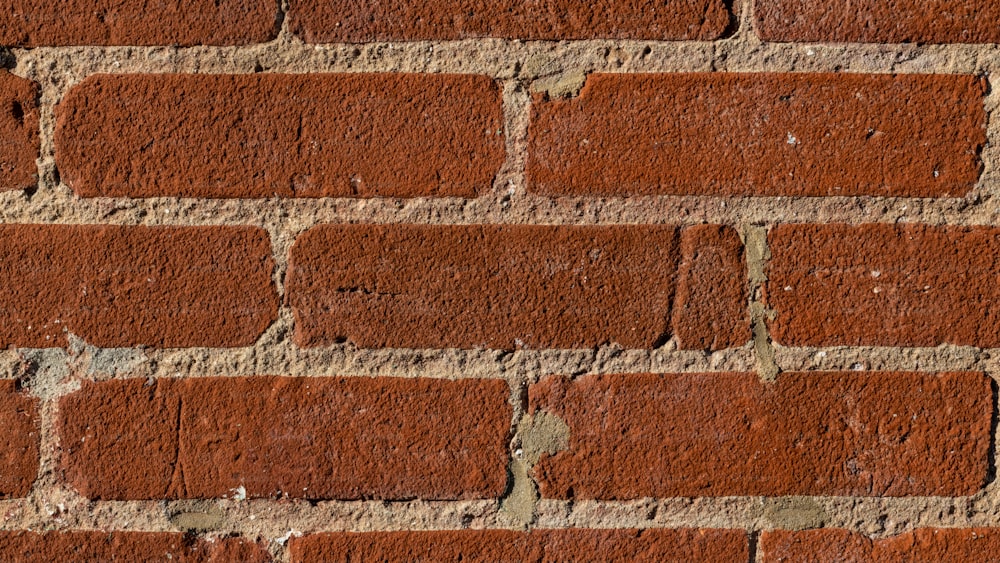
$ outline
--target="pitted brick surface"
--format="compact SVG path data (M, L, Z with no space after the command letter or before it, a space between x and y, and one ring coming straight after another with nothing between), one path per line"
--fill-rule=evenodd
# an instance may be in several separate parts
M251 345L277 315L278 299L270 277L274 268L269 238L264 230L251 227L155 227L99 225L2 225L0 235L0 345L33 348L66 347L69 332L99 347L227 347Z
M547 378L529 388L530 411L545 411L569 425L570 441L567 450L543 457L533 470L542 497L565 499L622 499L675 497L820 495L851 496L971 495L986 484L994 396L988 376L972 373L934 375L913 373L805 372L780 374L775 383L762 383L756 374L708 374L586 375L573 380L560 376Z
M847 196L858 195L929 197L962 196L975 185L982 169L979 153L986 141L984 98L987 83L975 76L743 73L704 74L592 74L577 98L548 100L537 94L532 108L527 175L528 190L548 196L627 196L665 194L776 196Z
M724 0L674 0L665 3L652 0L594 0L588 3L569 0L537 0L530 2L515 0L493 0L487 3L468 0L398 0L391 2L359 2L352 0L290 0L290 29L312 43L337 42L408 41L433 39L450 40L486 37L551 40L588 39L604 38L670 40L709 40L721 37L729 26L731 15Z
M447 380L387 378L294 378L260 376L240 378L176 379L133 379L84 384L83 389L61 400L60 436L63 444L63 465L71 483L89 499L135 499L219 498L232 495L241 486L250 498L359 499L463 499L500 497L506 486L511 411L508 385L502 380Z
M167 196L214 198L324 197L473 197L481 190L489 188L505 157L500 89L492 79L479 75L360 74L291 75L102 75L89 78L66 95L57 108L56 155L63 180L81 196L142 197Z
M309 563L329 560L412 561L522 561L536 563L571 561L616 561L663 562L703 561L745 563L749 555L747 535L741 530L700 529L596 530L557 530L535 529L529 533L501 530L316 534L291 540L290 551L292 563Z
M163 0L152 2L141 0L64 0L57 2L41 2L34 0L4 0L0 12L0 45L23 47L82 45L238 45L269 41L278 34L278 6L273 0Z

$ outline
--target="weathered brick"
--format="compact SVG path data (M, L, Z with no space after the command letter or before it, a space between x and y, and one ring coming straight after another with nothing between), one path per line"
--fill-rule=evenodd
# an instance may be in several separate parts
M673 326L680 348L714 350L740 346L746 343L749 337L746 300L747 294L746 276L739 273L746 271L742 242L737 233L730 228L714 225L688 227L681 231L681 257L676 299L673 309Z
M63 180L81 196L143 197L170 196L211 198L475 196L479 190L489 188L505 157L501 95L497 84L489 77L469 75L358 74L150 75L101 75L89 78L71 90L57 107L56 157Z
M1000 530L987 528L925 528L876 541L847 530L833 529L810 530L796 532L775 530L762 533L759 547L761 563L835 561L845 563L861 563L875 561L891 561L899 563L915 563L932 562L941 563L996 562L1000 553Z
M228 561L239 561L249 563L264 563L272 560L264 547L256 543L238 538L229 538L211 541L190 538L180 533L162 533L111 531L67 531L40 533L20 531L0 531L0 560L39 563L49 563L55 561L130 561L198 563L222 563Z
M250 345L277 316L278 300L271 278L273 266L269 236L263 229L247 227L159 227L92 225L1 225L0 236L0 345L37 348L65 346L70 332L99 347L190 347L226 347Z
M551 196L688 194L699 195L810 196L857 195L935 197L963 195L976 184L982 167L979 153L985 142L985 80L972 76L950 75L766 74L717 73L709 74L635 74L591 75L577 98L548 100L536 94L530 126L528 176L529 190Z
M605 38L676 40L709 40L721 37L728 29L732 16L724 0L675 0L665 3L652 0L595 0L587 3L570 0L543 0L528 2L517 0L493 0L489 2L476 2L469 0L399 0L392 2L362 3L345 0L290 0L290 29L310 43L435 40L452 40L482 37L557 40Z
M278 4L272 0L175 0L152 2L141 0L64 0L57 2L40 2L36 0L4 0L0 12L0 45L23 47L80 45L239 45L267 41L276 37L278 30Z
M17 390L16 381L9 380L0 380L0 428L4 429L0 437L0 498L27 496L36 478L39 465L39 401Z
M146 499L219 498L244 486L247 497L284 497L314 499L463 499L500 497L507 484L508 443L512 414L507 383L501 380L439 380L435 379L243 377L157 380L135 379L83 384L83 389L62 399L59 424L63 451L63 466L70 482L84 495L93 499Z
M39 155L39 112L38 103L39 89L37 84L0 70L0 140L0 191L6 191L31 188L36 185L38 168L36 162Z
M344 561L506 561L543 562L581 561L639 561L643 562L702 561L745 563L749 556L748 538L743 530L701 529L662 529L628 530L566 529L558 530L536 529L528 533L504 530L356 533L334 533L310 535L290 540L290 554L292 563L306 563L335 560Z
M768 264L767 303L777 314L770 327L773 339L788 346L876 345L881 346L934 346L944 343L990 347L1000 346L1000 286L995 282L1000 274L1000 229L985 227L939 227L910 224L825 225L797 224L775 226L768 235L772 258Z
M680 246L677 228L662 226L447 226L369 225L323 225L300 236L292 248L287 283L288 299L295 313L297 343L303 346L320 346L348 339L359 347L457 348L583 348L615 343L627 348L654 348L676 331L685 346L697 348L741 344L748 338L741 245L732 231L720 227L698 228L685 232ZM671 308L680 275L682 305L671 328Z
M563 419L570 429L568 450L542 457L533 472L543 498L624 499L655 497L827 495L848 496L955 496L975 493L987 480L994 393L989 378L976 372L935 375L903 373L816 372L780 374L775 383L764 383L754 374L588 375L573 380L559 376L544 379L529 389L530 411L544 411Z
M880 0L862 0L851 2L839 0L757 0L754 7L757 33L766 41L851 42L894 43L1000 43L1000 4L992 0L895 0L891 2Z

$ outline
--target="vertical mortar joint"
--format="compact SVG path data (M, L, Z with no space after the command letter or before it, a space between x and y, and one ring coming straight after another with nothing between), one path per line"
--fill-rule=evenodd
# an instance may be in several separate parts
M752 225L745 228L742 234L746 250L747 276L749 287L749 311L751 322L754 352L758 373L762 381L774 382L781 371L776 361L774 349L767 324L767 320L773 317L773 311L767 308L764 298L764 290L767 280L766 267L771 256L767 240L767 227Z

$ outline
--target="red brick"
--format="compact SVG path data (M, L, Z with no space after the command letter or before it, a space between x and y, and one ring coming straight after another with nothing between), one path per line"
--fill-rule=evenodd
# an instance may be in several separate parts
M707 40L719 38L727 31L732 17L724 0L675 0L665 3L653 0L596 0L589 2L566 0L492 0L488 2L474 2L470 0L437 0L430 2L415 0L400 0L392 2L364 3L345 0L290 0L290 29L311 43L340 42L362 43L376 41L451 40L485 37L555 40L608 38L612 39Z
M311 535L290 540L290 554L292 563L304 563L326 561L513 561L536 562L588 561L635 561L664 562L701 561L747 563L749 556L748 538L743 530L697 529L662 529L628 530L565 529L561 530L535 529L529 533L501 530L479 530L416 532L334 533Z
M38 85L4 71L0 71L0 131L0 180L0 191L6 191L31 188L36 185L38 168L36 162L40 151L39 130Z
M1000 5L994 0L895 0L889 3L882 0L862 0L851 2L840 0L758 0L754 7L758 34L766 41L851 42L892 43L1000 43Z
M267 41L276 37L278 29L278 4L272 0L175 0L152 2L141 0L64 0L57 2L40 2L36 0L5 0L0 15L0 45L26 47L80 45L239 45Z
M549 377L529 389L530 411L543 410L564 420L570 431L569 449L541 459L533 471L543 497L563 499L626 499L656 497L827 495L846 496L952 496L973 494L986 483L993 395L990 378L976 372L936 375L902 373L817 372L780 374L775 383L764 383L754 374L594 375L573 379Z
M269 236L262 229L247 227L163 227L80 225L1 225L0 232L0 347L65 347L68 331L99 347L186 347L191 346L226 347L251 345L277 315L278 299L271 278L273 266Z
M737 233L730 228L713 225L688 227L681 231L681 259L676 299L673 310L673 325L680 348L714 350L742 346L749 339L749 324L747 316L747 290L746 269L742 243Z
M150 75L98 75L71 89L56 109L56 157L63 180L81 196L141 197L168 196L209 198L474 196L482 189L489 188L505 157L501 92L489 77L468 75L358 74Z
M974 186L982 168L979 153L985 142L984 80L973 76L933 75L777 74L627 74L591 75L577 98L548 100L536 95L530 128L528 174L529 190L549 196L690 194L695 195L811 196L854 195L930 197L961 196Z
M464 499L500 497L506 487L511 412L508 383L498 380L440 380L388 378L318 378L244 377L158 380L135 379L83 384L82 390L62 399L59 426L63 449L63 466L71 483L89 499L145 499L214 498L230 495L242 485L248 497L284 497L314 499Z
M27 496L36 478L39 465L39 454L40 434L38 413L39 401L23 393L17 392L15 380L0 380L0 428L4 429L0 437L0 498L19 497Z
M179 533L76 531L37 533L21 531L1 531L0 536L0 559L7 561L50 563L54 561L144 561L194 563L199 562L210 563L236 560L248 563L264 563L272 560L263 546L240 538L229 538L218 540L204 540L191 538ZM240 559L226 559L230 555L238 555Z
M730 230L700 227L685 235L682 253L677 228L662 226L527 226L323 225L301 235L292 247L287 285L288 299L295 313L297 344L316 347L348 339L361 347L447 348L584 348L615 342L627 348L650 348L658 345L675 330L692 347L742 343L748 339L741 249ZM707 255L692 256L684 262L682 298L701 297L708 292L699 284L724 285L724 289L705 304L692 304L678 313L671 329L671 308L683 253L697 253L703 240ZM690 318L700 311L706 318Z
M1000 275L1000 229L981 227L936 227L924 225L869 224L865 225L779 225L770 231L769 240L772 258L768 266L767 302L777 312L770 333L782 345L799 346L875 345L882 346L936 346L943 343L989 347L1000 346L1000 289L995 282Z
M981 528L956 529L926 528L884 539L873 540L861 535L838 529L826 529L795 532L785 531L771 531L762 533L759 546L761 563L835 561L843 563L858 563L874 561L891 561L899 563L913 563L934 562L939 563L996 562L1000 553L1000 533L997 529Z

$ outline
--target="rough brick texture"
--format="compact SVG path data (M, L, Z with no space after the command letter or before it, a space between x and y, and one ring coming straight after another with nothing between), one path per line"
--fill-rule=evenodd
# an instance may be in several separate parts
M743 245L737 233L732 228L714 225L687 227L680 232L680 260L672 326L680 347L686 349L718 350L745 344L749 336L746 308L746 267L743 254Z
M0 71L0 151L0 191L32 188L36 185L38 171L36 160L39 154L39 113L38 102L39 90L37 84L10 74L6 71Z
M272 0L171 0L152 2L141 0L64 0L57 2L40 2L36 0L4 0L0 14L0 45L26 47L77 45L236 45L267 41L278 35L278 4Z
M229 538L212 541L188 537L180 533L114 532L96 531L69 531L40 533L17 531L1 531L0 536L0 559L7 561L18 561L28 563L50 563L56 561L131 561L185 563L222 563L232 561L248 563L264 563L272 560L264 547L251 541L238 538Z
M349 0L290 0L290 28L309 42L358 42L404 40L449 40L482 37L557 40L607 38L675 40L683 39L704 40L720 38L730 25L731 15L724 0L675 0L665 3L653 0L595 0L589 3L570 0L541 0L530 2L518 0L493 0L489 2L476 2L472 0L400 0L392 2L360 2Z
M957 75L759 74L633 74L591 75L577 98L548 100L536 94L530 127L528 175L529 190L549 196L686 194L705 195L786 195L790 196L855 195L931 197L961 196L976 184L982 167L978 153L986 141L984 104L985 82L978 77Z
M769 41L906 43L1000 43L1000 4L992 0L897 0L889 2L882 0L863 0L852 2L841 0L756 0L754 7L756 18L756 30L763 39Z
M1000 346L1000 288L995 281L1000 274L1000 229L981 227L936 227L924 225L778 225L768 234L772 258L768 266L767 302L777 313L770 330L776 341L788 346L831 345L931 346L944 343L990 347Z
M57 160L63 180L82 196L142 197L165 196L228 198L304 197L358 197L475 196L479 190L489 188L505 157L500 89L491 78L471 75L364 74L300 75L102 75L89 78L68 93L57 108L56 141Z
M211 498L230 496L242 485L248 497L285 497L315 499L452 499L500 497L506 486L507 448L512 414L507 383L501 380L449 380L385 378L290 378L261 376L242 378L131 380L84 383L82 390L62 399L60 425L64 468L70 481L82 494L93 499L144 499Z
M28 494L36 478L39 465L39 400L17 391L15 380L0 380L0 428L4 429L0 437L0 498L23 497Z
M808 563L820 561L835 561L845 563L861 563L879 561L891 561L899 563L911 563L934 562L941 563L996 562L1000 556L1000 530L985 528L972 528L934 529L925 528L884 539L873 540L846 530L829 529L794 532L777 530L764 532L760 538L759 559L760 563Z
M647 497L822 495L856 496L967 495L978 491L987 481L993 394L989 377L975 373L932 375L901 373L820 372L816 373L782 373L775 383L762 383L756 374L590 375L571 380L561 376L548 377L530 388L530 409L556 415L570 427L569 449L542 458L533 471L543 497L569 499L625 499Z
M271 280L273 265L270 242L265 230L249 227L153 227L94 225L2 225L0 235L0 345L37 348L66 346L69 332L99 347L149 346L154 347L225 347L250 345L277 316L278 299Z
M741 530L695 529L599 530L555 530L537 529L527 533L504 530L317 534L291 540L290 550L292 563L309 563L325 561L520 561L532 563L574 561L617 561L672 562L705 561L747 563L749 554L747 534Z
M508 226L331 225L316 227L298 238L292 250L286 291L296 319L296 340L302 346L315 346L348 340L361 347L445 348L583 348L615 343L627 348L654 348L676 332L688 347L742 345L748 338L741 244L731 230L715 227L686 230L681 244L677 228L661 226L613 227ZM671 328L671 312L676 290L682 301ZM713 290L720 290L708 300L693 302Z

